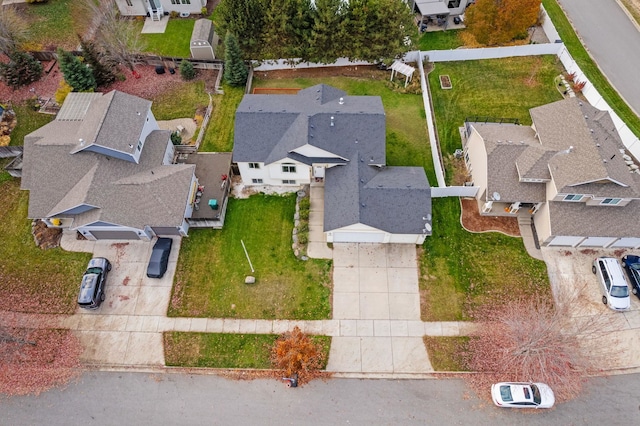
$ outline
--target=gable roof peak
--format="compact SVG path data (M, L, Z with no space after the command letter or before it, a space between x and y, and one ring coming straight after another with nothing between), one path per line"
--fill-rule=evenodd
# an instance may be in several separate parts
M344 101L344 97L348 96L344 91L328 85L324 84L319 84L302 90L297 93L310 98L311 98L321 105L337 100L342 104Z

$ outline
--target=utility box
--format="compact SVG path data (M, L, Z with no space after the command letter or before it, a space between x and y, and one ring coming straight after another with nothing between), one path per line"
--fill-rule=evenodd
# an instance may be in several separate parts
M208 19L202 18L195 21L190 44L191 57L194 59L211 60L215 59L214 50L215 43L214 38L216 38L212 21Z
M209 199L208 203L209 207L211 207L212 210L218 210L218 204L217 199Z

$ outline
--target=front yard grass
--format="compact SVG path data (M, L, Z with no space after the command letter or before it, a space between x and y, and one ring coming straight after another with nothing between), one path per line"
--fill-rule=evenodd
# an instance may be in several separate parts
M423 243L424 252L420 258L421 268L420 287L424 302L421 306L422 320L471 320L474 309L486 303L501 301L524 294L551 295L545 263L534 259L528 255L520 238L513 238L497 233L472 234L460 227L460 201L456 198L434 198L432 202L433 216L433 234ZM553 56L477 61L438 63L429 78L441 150L445 156L461 146L458 130L468 116L484 116L518 118L522 124L530 124L529 108L562 99L552 79L563 70ZM453 90L441 90L437 79L440 74L449 74L453 83Z
M468 371L466 367L464 358L467 351L469 338L465 336L461 337L442 337L424 336L423 340L428 353L431 364L435 371Z
M195 23L195 19L181 19L173 18L168 21L165 32L161 34L141 34L141 38L145 44L145 51L163 56L185 58L190 58L190 41ZM142 30L143 21L137 24Z
M216 368L265 369L271 369L270 356L271 349L279 335L202 333L176 332L164 332L165 363L168 366ZM324 360L328 359L331 340L330 336L311 336L312 340L321 344L325 353Z
M295 193L284 196L270 196L259 194L246 199L230 199L224 229L220 230L207 230L191 229L189 238L183 239L168 314L174 316L232 318L299 319L304 320L330 318L330 275L331 261L311 259L304 261L295 258L291 246L295 204ZM245 244L256 272L251 272L241 242ZM256 284L243 284L247 274L256 277Z
M74 253L66 252L59 248L43 250L35 246L31 232L31 220L27 219L28 192L20 190L19 180L8 177L8 173L1 171L0 176L0 237L0 310L22 312L72 314L74 310L81 276L91 256L87 253Z
M388 72L372 71L371 79L344 77L277 79L260 79L257 72L254 78L254 87L304 88L323 83L342 89L349 95L366 96L376 95L381 97L386 116L386 157L387 165L394 166L415 166L424 167L431 183L435 183L435 174L432 163L429 143L426 131L425 114L421 95L413 94L404 94L391 89L392 85L388 81Z
M636 136L640 136L640 118L626 103L605 77L580 41L569 21L556 0L541 0L562 40L573 58L594 86L609 105L629 127Z

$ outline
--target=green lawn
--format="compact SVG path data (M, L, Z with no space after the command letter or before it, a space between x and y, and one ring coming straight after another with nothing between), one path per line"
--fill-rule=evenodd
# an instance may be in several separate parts
M545 264L528 256L521 239L508 237L498 233L470 234L460 227L460 204L457 198L434 198L433 203L433 235L425 240L422 258L420 287L425 301L421 306L423 320L466 320L471 318L474 308L484 304L522 294L551 294ZM552 79L562 71L554 56L440 63L429 76L437 126L442 150L446 154L462 147L458 131L467 116L513 117L525 124L530 124L529 108L561 99ZM441 90L437 80L440 74L449 74L453 84L453 90Z
M17 123L10 136L11 138L10 145L15 146L22 146L24 143L24 137L28 134L43 126L53 120L55 117L54 115L42 114L33 110L33 109L24 104L19 104L13 105L13 109L16 114Z
M344 90L349 95L376 95L381 97L386 115L387 157L387 164L394 166L419 166L424 167L431 183L435 183L435 177L428 138L426 133L425 114L421 95L413 94L405 94L392 90L390 84L387 80L388 74L384 72L375 72L370 79L343 77L334 77L319 79L300 78L294 79L264 79L254 78L254 87L303 88L317 84L324 83Z
M161 34L141 34L141 38L145 44L147 52L153 53L164 56L187 58L191 57L190 50L190 41L195 23L195 19L185 19L171 18L168 22L165 32ZM139 26L142 30L142 21Z
M200 147L200 151L207 152L230 152L233 148L234 122L235 114L237 108L241 101L244 94L244 87L232 87L227 85L223 85L224 95L213 95L213 111L202 143Z
M424 336L423 338L429 357L431 364L435 371L467 371L464 357L469 339L469 337L440 337Z
M168 120L187 117L193 118L198 107L207 107L209 100L204 88L204 81L197 81L184 82L177 87L171 90L165 91L153 99L152 110L157 120Z
M0 174L0 235L0 310L41 313L73 313L81 276L91 255L84 253L68 253L58 248L44 251L35 246L31 232L31 220L27 219L28 192L20 190L20 181L9 177L3 170Z
M76 34L83 34L90 22L90 16L83 1L71 0L50 0L46 3L28 4L22 9L25 21L29 24L30 34L27 42L30 50L43 50L52 46L59 46L68 50L75 49L79 42Z
M570 23L562 10L559 6L556 0L543 0L542 2L545 8L556 28L562 40L573 58L594 86L611 107L628 126L636 136L640 136L640 117L633 112L607 80L590 56L575 33Z
M255 195L247 199L230 199L224 229L220 230L191 230L188 238L183 239L169 310L169 316L235 318L294 319L325 319L330 317L330 278L331 262L322 260L298 260L291 250L295 194L284 196ZM241 241L245 244L255 271L251 270L244 253ZM256 283L251 285L243 284L246 275L256 276Z
M242 334L195 333L181 332L164 332L165 360L166 365L171 366L189 367L257 369L271 369L270 356L271 349L279 336L275 335ZM328 359L331 338L327 336L310 336L315 341L321 344L325 353L325 360Z
M555 89L554 78L562 72L563 68L555 56L544 56L437 63L434 70L428 75L436 117L441 149L445 153L453 153L461 144L458 128L463 125L465 118L471 116L484 116L510 118L518 118L522 124L532 124L529 112L530 108L562 99L562 95ZM449 75L454 88L445 90L440 88L439 75Z
M459 33L464 30L450 30L446 31L425 32L421 35L418 41L417 49L423 51L434 50L444 50L455 49L464 45L462 41L459 37Z

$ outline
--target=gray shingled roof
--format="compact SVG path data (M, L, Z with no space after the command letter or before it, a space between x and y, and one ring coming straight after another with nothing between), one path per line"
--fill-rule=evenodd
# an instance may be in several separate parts
M543 146L562 152L550 158L549 168L559 192L587 193L585 184L611 182L631 197L640 195L640 189L637 179L629 173L619 150L624 147L609 114L575 98L570 98L532 109L530 113L540 140ZM600 185L588 185L596 196L609 195L598 190ZM575 189L578 184L581 189Z
M245 95L236 112L233 157L234 162L263 162L268 164L288 157L290 152L307 144L312 145L347 159L357 150L376 164L385 164L385 115L380 96L347 96L345 92L326 85L317 85L300 91L295 95Z
M87 151L70 153L77 144L78 132L87 130L87 122L55 120L25 137L25 146L22 188L30 190L28 218L44 218L83 204L98 207L87 212L75 216L73 227L94 222L98 220L125 226L142 228L146 225L155 226L181 226L195 166L186 164L176 165L162 165L170 131L154 131L148 136L138 164ZM128 106L134 114L140 103L136 102ZM118 111L115 116L121 116L122 112ZM102 122L111 122L109 117Z
M360 223L394 234L422 234L426 222L423 218L431 214L431 191L424 169L419 167L381 167L368 165L366 159L356 152L347 166L337 166L327 169L325 179L325 204L324 227L325 232Z
M197 42L207 42L211 45L213 38L214 31L213 30L213 23L210 19L203 18L196 20L194 26L191 37L191 45L197 44Z
M549 202L549 208L551 228L551 236L583 236L606 237L640 237L640 223L637 219L637 213L640 209L640 201L634 200L624 207L610 206L589 206L584 203Z
M146 122L147 114L151 107L151 101L121 92L112 91L91 102L84 119L77 133L76 144L73 152L81 151L93 145L100 146L133 155L137 148L139 137ZM79 143L80 138L83 142ZM69 96L74 95L72 92Z

